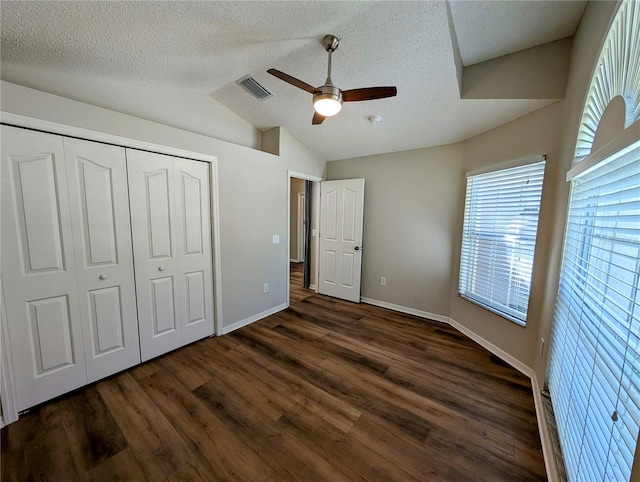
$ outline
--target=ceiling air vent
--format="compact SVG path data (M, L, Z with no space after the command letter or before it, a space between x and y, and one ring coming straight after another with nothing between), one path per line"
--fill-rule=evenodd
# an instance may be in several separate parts
M236 81L239 85L256 98L261 101L273 95L267 90L250 75L248 75Z

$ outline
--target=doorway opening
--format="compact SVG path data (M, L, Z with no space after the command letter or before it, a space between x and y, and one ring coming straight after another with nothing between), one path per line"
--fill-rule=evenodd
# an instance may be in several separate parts
M319 214L320 178L289 172L289 239L288 292L288 305L297 303L317 293L317 249Z

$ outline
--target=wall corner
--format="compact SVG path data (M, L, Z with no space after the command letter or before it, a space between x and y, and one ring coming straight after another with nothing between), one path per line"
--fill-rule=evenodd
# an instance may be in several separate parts
M280 127L275 127L261 132L261 143L260 150L278 156L280 155Z

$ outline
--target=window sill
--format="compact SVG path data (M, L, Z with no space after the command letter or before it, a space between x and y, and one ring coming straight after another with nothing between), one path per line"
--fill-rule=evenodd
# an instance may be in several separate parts
M522 321L504 312L500 311L481 302L477 300L459 293L458 292L458 297L463 299L480 307L492 313L513 323L523 328L526 328L526 321Z

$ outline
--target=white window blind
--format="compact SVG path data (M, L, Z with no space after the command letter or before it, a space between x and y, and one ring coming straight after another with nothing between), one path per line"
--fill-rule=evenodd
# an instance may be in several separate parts
M467 183L459 281L459 295L519 324L524 325L526 320L537 230L545 161L537 163L469 176Z
M640 423L640 141L630 148L618 153L572 180L559 289L556 304L548 373L548 383L567 471L570 481L629 481Z

